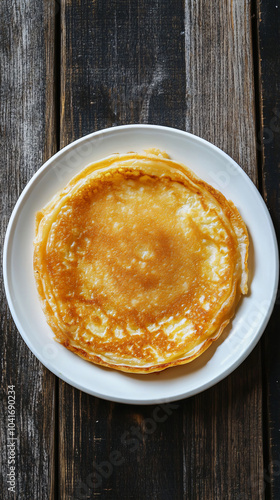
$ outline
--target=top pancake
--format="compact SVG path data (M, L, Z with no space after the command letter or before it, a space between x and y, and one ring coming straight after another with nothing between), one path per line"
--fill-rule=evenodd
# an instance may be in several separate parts
M247 270L248 234L236 207L221 194L198 178L186 167L171 160L164 154L153 150L143 154L133 153L111 156L88 167L74 178L37 216L37 222L34 257L34 268L38 291L47 320L54 332L57 340L69 349L92 362L128 372L147 373L190 361L202 353L221 333L233 314L241 293L247 293Z

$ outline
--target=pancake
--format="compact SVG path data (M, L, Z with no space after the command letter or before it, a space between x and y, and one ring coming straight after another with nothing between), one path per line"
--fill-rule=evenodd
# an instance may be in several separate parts
M68 349L92 363L127 372L144 374L187 363L201 355L220 335L234 314L241 295L247 293L247 278L248 234L244 223L236 207L219 192L199 178L187 167L170 159L166 153L153 149L142 153L114 154L87 167L72 179L36 216L36 235L34 243L34 273L42 307L56 340Z

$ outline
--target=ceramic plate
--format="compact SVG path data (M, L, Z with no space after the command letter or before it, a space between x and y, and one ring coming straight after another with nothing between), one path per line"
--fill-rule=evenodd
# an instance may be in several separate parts
M34 176L24 190L15 207L8 226L4 247L4 281L8 303L18 330L33 353L46 367L62 379L77 388L95 396L114 401L135 404L147 404L168 402L191 396L212 386L232 372L247 357L261 337L272 311L276 295L278 280L278 254L275 234L269 213L262 198L249 178L233 160L218 148L198 137L179 130L154 125L130 125L106 129L81 138L63 149L44 164ZM53 340L53 335L41 309L34 280L32 262L36 212L44 206L58 190L64 187L71 178L88 164L116 152L140 151L150 147L164 149L175 160L183 163L192 169L201 178L219 190L237 206L247 226L250 237L249 269L250 275L250 294L242 299L233 320L219 339L201 357L186 365L172 368L157 374L143 375L128 374L96 366L80 358Z

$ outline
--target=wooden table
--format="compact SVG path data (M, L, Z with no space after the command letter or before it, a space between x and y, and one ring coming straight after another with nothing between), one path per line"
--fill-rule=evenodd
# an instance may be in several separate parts
M70 142L88 133L111 126L133 123L161 124L189 131L208 140L224 150L238 162L258 187L268 206L278 235L280 231L279 163L280 159L280 43L280 1L219 0L214 2L203 0L40 0L1 0L1 244L12 209L23 188L45 160ZM132 406L108 402L88 395L73 388L54 376L31 353L16 330L7 305L1 278L1 475L0 496L4 499L74 499L97 498L108 500L261 499L280 499L280 370L279 297L270 322L259 344L237 370L216 386L196 396L162 408L156 428L151 432L147 423L158 410L156 406ZM8 491L7 392L9 384L16 387L16 494ZM131 441L124 443L124 434Z

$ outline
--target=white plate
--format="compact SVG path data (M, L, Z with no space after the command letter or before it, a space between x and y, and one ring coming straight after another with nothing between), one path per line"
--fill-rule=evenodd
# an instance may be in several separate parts
M99 131L78 140L66 147L45 163L26 186L15 207L8 226L4 247L4 283L9 306L18 330L33 353L47 368L69 384L90 394L109 400L134 404L147 404L168 402L191 396L212 386L230 373L247 357L261 337L272 311L276 295L278 280L278 255L276 237L269 213L259 193L249 178L232 159L216 147L202 139L185 132L165 127L149 125L128 125ZM116 152L140 151L151 146L166 150L172 158L187 165L200 177L218 189L237 206L248 228L251 240L249 264L250 276L250 294L241 301L234 319L218 341L214 342L210 348L196 360L186 365L172 368L157 374L143 375L127 374L93 365L72 353L54 341L52 332L46 321L40 306L33 275L32 263L35 213L45 205L57 191L64 187L75 174L90 163Z

